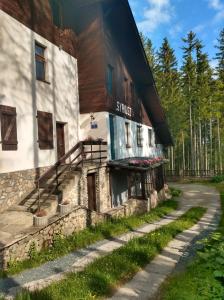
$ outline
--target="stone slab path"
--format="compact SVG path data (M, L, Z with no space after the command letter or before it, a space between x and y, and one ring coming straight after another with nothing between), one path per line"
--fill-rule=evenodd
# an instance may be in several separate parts
M135 230L114 238L104 240L91 245L84 249L79 250L53 261L46 263L39 267L25 271L17 275L4 279L0 279L0 294L8 295L8 299L11 299L21 288L25 288L31 291L41 289L52 283L63 279L69 272L77 272L82 270L96 259L100 257L108 254L114 250L120 248L129 241L134 238L142 236L174 221L188 210L188 207L184 208L181 208L162 219L151 224L147 224Z
M119 288L115 294L110 299L114 300L137 299L145 300L152 299L161 284L174 270L180 259L183 255L186 249L196 237L204 232L212 231L216 229L220 218L220 197L218 192L214 189L208 186L192 184L183 184L185 185L172 184L183 191L183 194L180 200L182 209L186 210L194 206L202 206L208 209L206 213L200 221L196 225L180 234L168 244L168 246L164 249L160 255L156 256L154 260L143 270L137 273L131 281Z
M17 275L4 279L0 279L0 293L6 295L9 300L22 288L26 288L32 290L42 289L52 283L63 279L70 272L77 272L83 270L88 264L92 263L95 259L108 254L114 250L119 248L132 239L153 231L161 227L170 223L179 217L191 207L196 206L204 206L210 209L209 210L204 218L203 224L199 224L200 230L203 230L204 226L211 226L212 219L219 208L219 196L217 191L202 186L190 185L177 186L185 191L180 200L180 208L168 216L154 223L145 225L135 230L112 239L98 242L84 249L77 251L51 262L49 262L37 268L25 271ZM170 261L175 261L174 257L177 253L173 250L169 250L169 248L176 249L178 242L170 246L160 255L166 260L164 262L158 261L157 264L164 266L165 270L170 266ZM127 298L121 288L115 296L116 298L121 291L122 297L119 296L119 299L132 299L128 296ZM162 277L161 271L156 266L156 275L158 279ZM191 237L194 235L191 231L183 233ZM183 240L182 242L186 241L187 237L178 237L177 240ZM168 259L166 254L168 250L171 254L171 258ZM147 287L149 287L149 283L152 279L147 280ZM151 268L149 273L153 274ZM138 296L139 299L146 299L140 297ZM135 291L139 289L136 286ZM197 235L198 231L194 233Z

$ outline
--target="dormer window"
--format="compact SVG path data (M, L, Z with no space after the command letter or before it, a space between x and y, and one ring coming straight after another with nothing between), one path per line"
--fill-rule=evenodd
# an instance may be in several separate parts
M112 66L110 65L108 65L107 70L107 90L109 95L112 96L113 96L113 91L114 89L113 84L114 70Z
M52 11L53 21L54 25L58 27L58 28L62 28L63 27L63 23L62 10L61 4L59 0L50 0L51 7Z

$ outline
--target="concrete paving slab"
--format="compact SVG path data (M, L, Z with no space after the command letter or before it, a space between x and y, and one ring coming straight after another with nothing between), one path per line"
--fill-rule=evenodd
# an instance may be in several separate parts
M195 206L202 206L208 209L206 213L200 221L196 225L180 234L168 244L168 246L164 249L160 255L156 256L154 260L143 270L139 272L126 284L118 289L114 295L108 299L114 300L123 299L121 300L135 299L148 300L152 298L155 294L163 281L172 273L183 254L185 250L196 236L198 236L201 232L209 229L211 230L215 230L217 226L217 216L220 212L220 197L218 192L210 187L199 185L192 185L177 185L175 186L183 190L183 194L181 198L181 205L183 208Z

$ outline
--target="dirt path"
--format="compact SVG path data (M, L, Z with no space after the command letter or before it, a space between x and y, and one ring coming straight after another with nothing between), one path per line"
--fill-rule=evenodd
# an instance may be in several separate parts
M209 186L190 184L171 184L174 186L182 190L183 194L180 199L180 210L186 210L192 207L197 206L206 207L207 211L198 224L180 234L173 240L167 246L160 255L156 256L154 260L143 270L137 273L131 281L119 288L111 299L115 300L122 299L139 299L144 300L152 299L161 284L175 269L177 265L182 266L184 262L180 260L187 253L191 253L192 249L192 245L197 237L201 236L216 229L219 221L220 209L220 197L218 192L213 188Z

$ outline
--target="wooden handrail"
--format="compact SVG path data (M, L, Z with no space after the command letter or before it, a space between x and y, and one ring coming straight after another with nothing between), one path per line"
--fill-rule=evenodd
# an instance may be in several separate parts
M78 143L71 149L62 157L51 167L42 175L36 180L36 186L38 193L38 210L40 210L40 189L42 184L49 180L52 175L55 175L50 184L51 185L55 183L57 184L54 187L50 189L50 191L47 195L46 199L55 192L55 191L59 185L59 178L64 174L66 170L73 167L76 168L82 163L83 165L83 161L90 161L99 160L101 164L102 159L108 158L104 156L103 158L102 153L108 152L106 150L102 150L102 145L107 145L107 142L103 142L102 140L92 140L90 141L83 141ZM80 151L79 152L70 162L66 164L65 161L73 155L78 150ZM92 146L97 146L95 145L99 145L99 151L95 150L93 151ZM91 146L91 151L86 151L85 153L85 147L83 146ZM100 158L93 158L93 154L99 153L100 154ZM91 154L91 159L87 159L85 154ZM63 167L64 166L63 170L59 172L59 167ZM49 185L44 185L47 186Z

